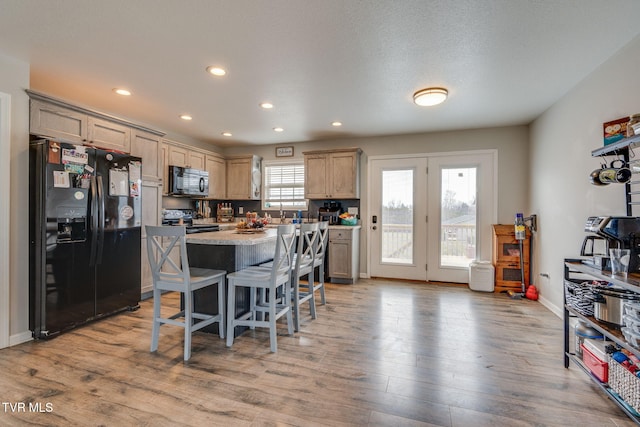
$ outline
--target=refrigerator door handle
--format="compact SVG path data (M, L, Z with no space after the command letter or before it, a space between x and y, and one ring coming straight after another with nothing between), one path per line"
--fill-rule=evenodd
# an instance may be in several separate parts
M102 176L97 176L97 185L98 203L99 207L98 216L99 225L98 229L99 233L98 237L97 256L96 264L101 264L102 260L104 244L105 228L105 199L104 191L103 180Z
M91 197L90 204L91 232L91 249L89 263L91 265L95 265L96 261L98 241L98 228L99 224L98 211L98 203L97 186L96 179L93 175L90 179L90 193Z

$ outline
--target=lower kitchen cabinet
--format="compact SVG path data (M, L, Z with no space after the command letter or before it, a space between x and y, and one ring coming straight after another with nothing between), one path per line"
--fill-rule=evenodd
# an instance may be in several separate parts
M640 295L640 274L612 275L607 271L602 271L584 264L578 259L564 259L564 365L567 369L571 362L583 370L603 392L625 412L636 424L640 425L640 379L608 355L604 361L597 360L594 366L592 353L583 353L581 358L576 335L570 325L572 319L579 319L582 323L595 329L605 337L607 345L613 345L640 359L640 350L626 340L618 325L598 320L594 315L594 291L597 289L593 283L611 284L614 286ZM602 367L607 374L604 379ZM607 306L607 311L614 308Z
M330 282L351 284L357 282L359 275L359 246L360 226L329 226L329 240L327 252L327 272Z

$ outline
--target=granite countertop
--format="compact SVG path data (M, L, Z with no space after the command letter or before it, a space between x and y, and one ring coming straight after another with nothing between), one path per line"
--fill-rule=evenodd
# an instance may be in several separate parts
M197 233L186 235L186 242L190 244L223 245L231 246L246 245L255 245L268 242L276 239L277 235L277 229L267 229L261 233L242 234L238 233L234 230L224 230L213 232Z

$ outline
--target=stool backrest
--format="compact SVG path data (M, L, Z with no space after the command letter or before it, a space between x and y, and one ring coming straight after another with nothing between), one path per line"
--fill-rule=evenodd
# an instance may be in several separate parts
M298 272L301 267L310 264L314 263L314 251L317 246L317 241L319 237L318 223L303 223L300 226L298 240L296 262L295 268Z
M329 225L328 221L317 222L319 231L314 252L314 261L317 265L322 262L325 256L328 239Z
M147 239L147 252L154 284L162 282L169 283L180 283L189 284L190 276L186 246L186 228L183 226L153 226L147 225L145 228ZM180 255L180 259L177 263L172 257L172 252L177 247Z
M293 259L295 244L294 246L296 235L296 227L292 223L287 225L279 225L277 229L277 239L271 275L272 282L274 283L277 276L289 276L293 267Z

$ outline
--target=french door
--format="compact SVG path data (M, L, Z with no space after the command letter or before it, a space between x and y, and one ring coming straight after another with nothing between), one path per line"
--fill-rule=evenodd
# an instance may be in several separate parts
M491 248L491 225L496 219L495 184L495 152L451 153L440 155L370 159L370 216L369 221L370 261L370 276L381 277L466 283L468 279L468 264L475 259L489 259Z

